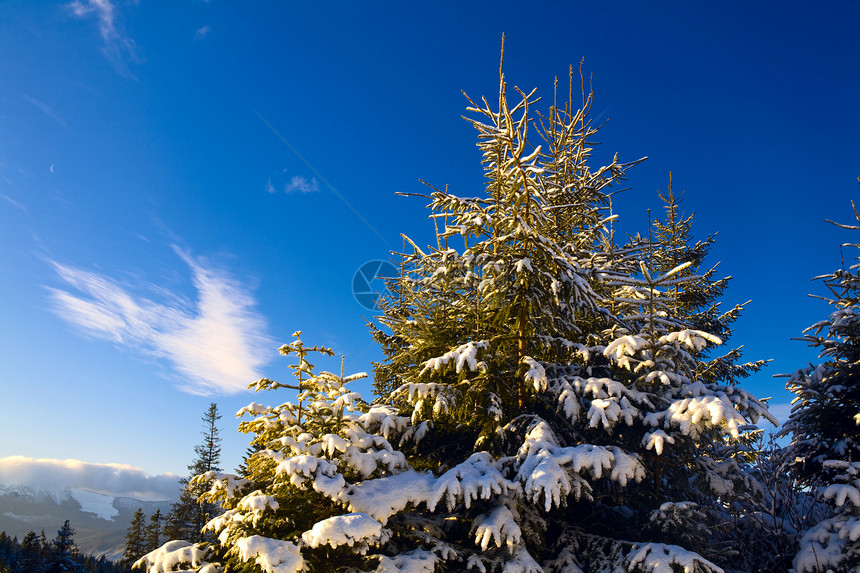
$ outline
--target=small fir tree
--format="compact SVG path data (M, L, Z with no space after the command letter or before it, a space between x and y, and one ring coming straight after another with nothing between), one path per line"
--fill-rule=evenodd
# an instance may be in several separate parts
M78 561L79 554L74 541L75 530L71 528L69 520L65 520L63 526L58 530L56 538L52 542L50 546L50 560L47 569L47 573L66 573L82 571L82 567Z
M30 530L23 538L21 544L21 568L25 571L31 571L35 573L40 573L45 570L45 554L46 548L43 544L39 536L34 532Z
M125 543L125 550L121 562L124 566L129 567L148 551L147 546L145 521L146 517L141 507L139 508L134 513L126 534Z
M196 459L188 466L190 477L179 480L182 487L178 501L172 504L170 512L165 520L164 535L169 539L201 541L206 537L202 532L203 526L221 510L216 504L200 501L201 495L208 489L205 483L196 482L192 483L194 477L211 471L220 472L220 430L216 423L222 416L218 411L217 404L212 402L202 418L204 424L203 441L195 447Z
M795 473L802 484L817 491L821 498L833 506L834 515L809 529L803 536L793 567L800 573L832 570L853 571L860 567L860 256L853 265L819 277L832 295L827 301L834 309L828 317L807 329L802 337L810 346L819 348L821 363L803 368L788 377L786 387L795 394L793 411L780 434L792 436L788 449ZM859 225L839 225L843 229L860 230ZM860 215L855 207L854 215L860 225Z
M748 552L738 551L740 536L753 532L741 533L746 508L763 503L763 485L758 482L756 468L749 464L757 456L752 446L762 431L741 429L737 437L713 432L702 437L682 454L673 460L668 456L661 462L681 472L669 483L684 484L683 473L689 472L688 483L695 487L673 494L696 502L698 511L688 514L695 522L686 522L681 515L671 514L671 521L663 524L659 520L670 515L658 512L655 516L663 540L680 542L685 538L693 546L701 547L703 555L726 564L747 562ZM733 323L738 320L745 305L735 305L727 311L722 310L721 298L732 277L717 278L717 265L706 266L708 255L715 241L715 235L709 235L702 240L694 239L692 214L686 215L682 209L683 193L676 194L670 172L667 191L657 193L663 204L663 217L654 220L644 256L649 268L659 273L668 273L675 269L674 280L658 293L653 303L657 315L652 320L664 321L667 331L689 329L714 334L724 346L731 336ZM695 371L690 373L690 378L708 383L731 393L729 388L764 366L767 361L740 363L741 347L711 356L712 344L700 349L687 348L695 361ZM718 490L705 482L718 473L722 482L732 484L730 492ZM629 293L618 292L615 308L624 309ZM705 515L710 526L703 531L701 520ZM698 540L690 539L691 532L699 530ZM752 525L753 530L767 536L757 525Z
M0 531L0 571L6 571L11 573L13 564L17 562L18 554L18 546L17 541L13 541L4 531Z
M150 517L150 520L146 527L144 537L144 551L138 557L138 558L144 554L156 549L161 545L163 536L164 524L164 520L159 507Z
M213 472L199 476L194 481L213 481L206 500L221 503L227 510L206 525L218 538L211 545L171 542L142 558L138 564L154 571L168 562L182 562L199 570L254 571L254 563L263 570L292 571L331 571L333 567L358 567L370 559L365 555L372 546L394 535L372 516L356 512L348 513L349 500L340 497L348 486L407 468L406 459L385 439L385 435L404 428L409 420L394 416L391 407L370 408L345 386L365 373L347 377L326 372L316 373L307 358L310 353L333 354L325 347L305 347L297 331L296 340L280 349L282 355L295 355L298 361L293 367L296 384L284 384L265 378L252 385L256 390L297 390L297 399L272 408L254 402L238 413L253 418L240 424L240 431L254 435L252 445L263 447L248 458L245 477Z
M731 337L733 324L738 320L747 303L735 305L725 312L721 307L721 299L732 277L717 278L717 265L710 267L705 266L708 255L716 240L716 234L709 235L702 240L695 240L693 232L693 214L688 215L683 212L681 206L684 194L675 194L671 173L667 191L658 193L664 208L664 218L653 221L654 243L648 254L649 264L659 272L664 273L687 263L689 265L677 275L686 279L673 284L669 289L671 314L687 327L712 333L725 342ZM701 353L698 376L709 381L736 384L741 380L758 371L766 364L766 360L738 363L742 356L741 348L735 348L725 354L709 358Z

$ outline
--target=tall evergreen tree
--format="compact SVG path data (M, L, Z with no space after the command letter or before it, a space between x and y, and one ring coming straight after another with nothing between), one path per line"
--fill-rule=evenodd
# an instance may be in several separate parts
M829 316L806 330L802 339L812 346L820 349L820 364L803 368L790 375L786 386L795 396L795 405L789 418L781 431L781 435L790 435L789 458L795 460L794 470L800 481L831 504L835 513L831 518L823 520L805 533L793 567L799 572L854 571L860 568L860 319L860 256L854 264L819 277L832 295L827 301L834 309ZM860 230L860 215L855 208L853 213L859 225L837 225L850 230Z
M150 517L148 525L146 526L144 538L144 549L143 553L147 553L159 547L162 542L164 527L164 519L159 508L157 508L155 512Z
M14 561L17 557L14 553L16 549L15 544L13 544L11 539L6 535L5 531L0 531L0 571L4 571L4 569L9 569L11 572L11 567L10 562Z
M50 545L50 558L46 573L65 573L82 571L83 568L78 561L79 554L74 541L75 530L71 528L69 520L65 520L63 526L58 530L57 535Z
M220 472L221 441L220 432L217 423L221 417L216 403L212 402L202 418L204 424L203 441L194 448L196 456L194 460L188 467L191 475L187 478L181 478L180 483L183 487L180 493L179 500L171 505L171 511L166 518L163 534L169 539L202 541L205 537L202 531L203 526L220 511L216 503L200 502L200 496L208 489L206 483L192 482L194 477L211 471Z
M194 462L189 468L195 476L211 471L220 471L221 449L222 438L220 436L220 430L217 424L222 417L218 410L217 404L212 401L201 419L204 423L203 441L195 447L195 453L198 455Z
M125 550L121 562L124 566L129 567L148 551L147 545L145 520L146 518L142 508L138 508L134 513L126 534L125 543Z
M676 539L671 532L688 538L697 527L703 534L694 545L701 547L704 555L741 569L756 558L753 550L739 551L742 538L747 542L756 537L769 537L777 533L775 529L762 528L758 520L752 519L747 531L746 514L749 508L767 503L764 485L758 482L762 466L753 462L761 452L753 448L762 431L758 429L741 433L737 439L729 435L710 435L697 443L674 460L667 456L663 463L689 473L689 483L701 482L702 477L718 473L724 482L734 484L731 491L715 495L711 487L705 487L705 492L691 490L686 495L691 501L695 500L701 511L688 517L700 519L706 514L710 526L707 532L702 532L700 523L685 522L684 516L674 515L672 526L663 527L665 540ZM645 255L648 266L658 273L669 273L675 268L674 279L658 296L657 320L666 320L666 328L670 330L692 329L717 335L724 346L731 336L734 322L738 319L745 305L734 305L724 312L721 299L731 277L717 278L717 265L707 265L707 257L715 241L715 234L700 240L693 237L693 214L685 214L682 209L683 193L675 193L671 172L667 191L657 193L663 204L663 216L653 221ZM691 378L722 386L727 392L742 379L761 369L767 361L741 363L741 347L712 355L713 344L700 349L687 349L695 359L696 370ZM788 538L776 542L783 547L791 543ZM617 296L624 308L626 296ZM752 543L752 547L764 547L766 543ZM673 483L684 483L679 474Z
M410 298L392 300L382 321L391 333L375 332L390 358L378 368L384 381L397 380L403 385L383 398L399 405L414 421L431 420L435 428L418 450L442 471L479 449L507 462L502 475L516 476L527 494L507 507L531 525L523 530L521 548L548 559L543 530L562 540L555 548L557 559L592 569L619 567L641 551L623 540L647 535L648 526L680 511L705 517L693 508L749 483L734 463L703 455L703 445L722 438L739 439L739 428L766 412L762 403L717 376L704 377L703 349L723 342L718 336L694 327L694 315L703 302L689 301L682 309L680 295L693 289L692 259L664 268L652 261L647 243L638 242L618 248L607 241L607 188L622 176L626 166L616 162L592 171L587 164L594 130L585 117L590 100L577 112L554 105L539 129L548 151L528 145L530 94L520 93L521 101L509 107L502 77L498 110L474 105L482 120L475 120L489 184L485 198L461 199L437 190L431 196L432 218L449 221L440 238L464 237L462 253L447 244L407 256L407 288L390 288L393 293L407 292ZM604 454L603 468L589 467L568 459L578 448ZM722 292L719 284L699 297L708 304ZM680 256L685 237L677 237L667 252ZM544 476L540 486L532 479L545 457ZM648 481L651 487L627 487L628 482ZM708 536L704 522L697 527L701 536ZM451 309L441 316L424 310ZM544 513L534 511L534 502L544 505ZM482 520L480 509L472 512L474 520ZM702 547L687 537L687 547Z
M21 555L21 567L23 571L31 571L36 573L46 570L44 553L46 549L43 545L39 537L31 531L26 534L22 540L21 545L22 550Z

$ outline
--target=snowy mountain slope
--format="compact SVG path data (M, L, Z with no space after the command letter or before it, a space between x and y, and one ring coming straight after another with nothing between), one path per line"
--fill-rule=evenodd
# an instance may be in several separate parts
M86 513L92 513L101 519L110 521L119 516L119 510L114 506L116 498L84 490L73 489L68 491L81 507L81 510Z
M76 532L75 541L81 551L99 556L104 555L112 559L118 558L124 549L125 534L134 512L140 507L148 516L160 508L163 514L169 511L172 501L146 501L125 497L114 497L85 490L69 488L41 488L22 485L0 485L0 530L21 540L30 530L39 533L43 530L47 539L51 540L67 518Z

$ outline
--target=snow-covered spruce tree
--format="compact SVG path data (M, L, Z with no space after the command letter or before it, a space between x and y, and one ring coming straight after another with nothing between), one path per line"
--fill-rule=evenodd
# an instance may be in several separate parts
M773 498L758 478L764 478L758 458L761 448L755 449L763 430L741 427L743 431L739 440L730 434L713 434L707 439L702 439L686 455L692 463L669 463L670 467L690 472L692 491L680 496L697 502L699 511L689 517L706 515L709 526L706 539L699 540L705 555L731 565L732 569L747 570L758 559L773 560L772 548L790 546L792 539L771 539L784 531L780 527L766 526L760 510L770 507ZM715 241L715 234L695 241L693 231L693 216L682 212L683 193L676 194L670 172L667 191L657 193L663 204L663 216L652 223L646 259L650 268L659 273L679 269L674 276L678 278L663 293L667 329L693 329L715 334L725 345L732 333L732 325L739 317L745 305L734 305L725 312L721 307L721 298L732 277L717 278L717 265L705 266L708 254ZM688 349L696 364L695 378L731 393L730 386L762 368L767 361L739 363L743 348L736 348L712 355L711 345L700 350ZM702 523L688 523L674 515L672 522L662 529L673 530L685 538ZM703 484L700 478L716 474L722 477L722 482ZM669 479L670 484L684 481ZM619 292L621 301L628 298ZM738 552L739 547L750 547Z
M404 455L392 447L385 437L396 432L401 439L418 440L427 427L409 428L409 418L397 417L392 407L369 406L345 386L353 380L367 376L363 373L347 377L326 372L316 373L307 358L310 353L333 354L327 347L305 347L296 331L296 340L280 349L281 354L297 356L298 362L293 366L296 384L284 384L265 378L251 385L258 391L297 390L297 398L272 408L254 402L236 414L253 418L240 424L240 431L253 435L253 451L246 460L243 477L210 471L195 478L192 483L213 483L204 501L220 504L225 512L208 523L207 529L218 537L211 544L172 541L144 557L136 564L153 572L169 571L176 567L203 573L268 571L277 573L351 571L373 569L380 557L372 554L401 534L403 527L387 527L373 515L351 510L351 493L357 484L384 475L394 475L409 469ZM390 501L385 490L376 497L366 495L361 498L368 507L387 508Z
M732 276L717 278L717 265L706 267L705 262L716 239L716 235L709 235L704 239L695 241L693 231L693 214L687 215L680 209L684 194L675 195L670 172L669 184L666 192L657 194L663 203L664 217L653 222L653 249L648 252L649 264L659 273L665 273L684 264L690 264L687 268L680 270L678 276L688 279L682 283L672 285L667 293L671 298L669 313L688 327L709 332L721 338L724 343L730 338L733 324L738 320L746 303L735 305L726 311L721 309L721 298ZM759 370L766 364L766 360L738 363L742 356L741 348L737 348L706 360L704 353L699 353L698 377L711 381L718 381L733 384Z
M380 400L407 412L415 423L431 421L434 428L409 454L440 476L469 475L478 461L493 460L494 473L482 466L483 486L449 499L445 509L427 502L426 508L447 514L435 533L438 546L457 550L433 554L451 570L465 566L483 571L617 570L621 568L648 570L662 560L699 571L717 567L689 550L702 547L708 524L698 507L749 483L734 464L706 455L703 445L715 440L738 439L742 427L767 412L763 404L719 375L704 376L703 348L722 343L718 336L692 327L693 315L710 312L694 302L679 310L677 293L699 276L683 276L693 260L665 270L648 265L647 246L606 247L608 188L621 178L627 166L616 162L595 170L588 166L594 129L586 118L590 98L579 112L553 105L537 126L530 121L533 92L509 106L502 75L498 110L472 103L488 183L484 197L462 198L435 189L430 196L431 217L446 222L436 247L404 254L405 274L389 289L395 293L375 333L389 359L377 367L378 378L394 390ZM687 548L642 542L659 538L681 518L700 520L698 528L676 527L675 535ZM528 142L529 130L539 133L547 151ZM721 289L713 288L702 297L710 305ZM459 235L461 250L452 247Z
M855 571L860 567L860 256L854 264L820 277L833 296L827 301L835 308L829 316L806 330L802 339L820 350L821 363L800 369L789 377L786 386L795 396L793 410L781 433L792 437L788 448L798 480L814 490L834 507L834 515L812 527L804 534L794 565L796 572ZM860 226L838 225L847 229L860 230ZM855 207L854 215L860 225L860 216Z
M735 554L724 561L729 569L741 571L759 570L783 571L789 568L803 530L822 516L823 508L788 470L790 454L774 444L763 442L763 429L744 432L740 440L702 440L697 462L712 464L724 478L734 483L732 491L708 502L708 496L700 499L700 509L707 513L712 526L707 555L715 555L714 548L720 544ZM659 195L664 204L664 216L653 223L654 246L648 258L662 273L688 261L692 265L678 274L689 278L685 284L672 286L667 294L671 295L670 312L693 328L717 334L725 343L730 337L732 325L739 317L744 305L736 305L723 313L719 301L731 277L715 278L717 266L705 267L704 263L715 238L713 234L694 243L692 231L693 216L681 212L682 196L674 193L671 174L668 191ZM762 367L766 361L739 363L742 348L735 348L712 357L706 355L707 349L697 354L699 369L697 376L704 380L734 384Z

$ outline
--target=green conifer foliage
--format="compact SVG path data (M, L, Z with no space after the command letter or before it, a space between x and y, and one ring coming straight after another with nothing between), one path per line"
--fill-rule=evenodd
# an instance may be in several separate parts
M44 571L46 567L44 563L46 547L42 543L39 537L32 530L23 537L21 544L22 551L20 560L23 570L38 573Z
M690 513L691 517L707 515L710 531L701 531L701 522L688 522L682 515L657 513L656 517L665 539L676 540L687 538L698 528L701 534L697 543L709 557L719 560L732 558L744 560L743 552L738 551L740 531L743 527L745 509L756 503L761 503L763 487L750 472L757 469L748 463L754 458L753 443L761 434L762 430L741 428L737 437L713 430L657 459L659 474L665 484L674 484L676 491L670 495L696 502L701 511ZM645 259L649 267L659 273L668 273L675 269L674 279L663 288L649 291L647 325L640 325L639 329L690 330L712 333L725 345L732 333L732 325L739 317L744 305L736 305L726 312L721 311L721 299L731 277L716 278L717 266L706 266L707 257L715 241L715 235L708 235L704 240L694 240L692 215L684 214L681 207L683 195L675 193L670 172L668 191L659 193L664 209L663 217L653 221ZM694 360L694 370L687 372L688 378L706 383L712 388L730 394L739 380L761 369L767 361L740 363L741 347L711 356L712 344L699 349L687 348ZM730 492L713 485L720 482L732 484ZM748 535L765 533L754 523ZM631 306L619 295L620 307Z
M734 462L706 456L702 446L716 440L739 440L742 427L767 414L764 405L746 392L703 375L705 347L722 344L721 337L695 327L727 317L712 314L724 284L692 274L707 249L669 268L666 261L687 254L689 223L670 213L676 233L657 265L647 257L654 252L642 240L620 247L612 245L608 191L629 166L616 161L596 169L589 168L590 140L596 133L587 118L588 96L583 110L554 106L537 126L528 115L536 98L518 90L517 104L508 104L507 85L502 74L498 109L471 102L488 184L483 197L461 198L437 189L430 196L431 218L445 222L437 248L417 248L404 256L404 275L390 289L396 295L387 305L376 335L389 357L376 371L384 381L398 380L400 386L381 399L411 416L413 423L430 422L434 428L412 453L440 474L467 463L474 451L484 451L496 458L501 473L523 489L503 502L519 526L517 548L495 554L460 555L465 563L481 563L489 570L526 563L526 554L543 562L610 570L640 555L674 554L663 546L621 542L639 539L654 541L671 537L659 523L700 520L693 529L676 528L674 539L700 550L697 540L709 539L706 514L696 509L751 483ZM496 513L464 503L457 515L467 531ZM528 140L533 131L546 143L546 151ZM549 537L562 541L548 549Z
M671 297L670 312L683 326L712 333L726 342L731 336L733 323L737 321L746 303L735 305L725 312L721 308L721 299L732 277L717 278L717 266L705 266L708 255L716 239L716 235L709 235L701 240L695 240L693 232L693 214L686 215L682 210L683 193L675 194L670 173L668 189L659 195L664 207L664 217L653 222L653 245L648 254L649 263L658 272L666 272L688 262L688 267L680 271L678 276L688 279L671 286L667 295ZM698 376L713 382L720 381L733 384L759 370L767 363L764 359L740 364L741 349L737 348L712 358L700 357Z
M860 316L860 256L854 264L818 278L827 286L832 296L827 302L834 308L829 316L806 330L802 339L820 350L821 363L800 369L789 377L786 386L795 396L795 407L780 433L791 436L789 459L795 459L794 470L802 484L813 489L834 508L835 516L820 522L805 533L793 566L799 573L832 570L853 571L860 566L860 442ZM860 230L860 216L855 207L854 214L859 225L838 225L854 231Z
M519 91L520 100L515 106L508 103L506 82L501 74L499 110L470 101L478 119L470 120L478 132L478 146L482 151L487 185L483 197L463 198L436 189L430 196L431 219L446 221L436 248L425 252L410 241L414 251L404 257L405 274L391 290L400 296L387 302L381 323L390 333L374 332L390 359L377 367L377 378L387 380L391 371L399 382L433 379L429 391L411 405L419 415L438 424L465 425L478 432L483 443L500 439L505 425L531 406L535 390L525 378L535 355L566 360L575 358L577 345L587 344L594 324L606 324L610 317L595 289L615 263L597 248L602 240L601 210L608 204L608 188L621 178L628 165L615 162L592 171L588 164L595 129L585 118L586 111L552 108L545 127L533 126L529 108L537 98ZM550 153L544 153L528 139L530 129L548 142ZM404 404L405 386L393 395ZM452 247L460 239L462 252Z
M150 550L147 545L145 520L146 516L142 508L138 508L133 515L132 520L127 530L125 541L125 551L121 560L126 567L130 567L134 563Z
M78 551L74 541L75 530L71 528L69 520L65 520L63 526L58 530L57 535L51 543L49 564L47 568L47 573L70 573L83 571L83 568L78 561Z
M66 521L53 544L44 544L41 538L32 531L26 534L19 545L17 537L11 538L4 532L0 530L0 571L7 573L44 573L50 566L55 571L101 573L124 573L128 571L127 567L119 563L109 562L104 556L97 558L91 555L80 555L73 541L74 532Z
M198 476L191 483L212 483L203 501L220 504L226 511L208 523L207 529L218 536L214 544L171 542L144 557L138 564L154 570L166 563L185 563L202 571L257 571L280 566L279 571L329 571L366 564L369 545L389 539L394 533L369 515L349 511L349 502L342 494L351 485L382 475L391 475L408 467L405 458L384 437L408 426L408 419L395 416L390 408L379 406L371 408L345 385L366 375L343 376L325 372L316 373L307 356L313 352L331 356L332 350L320 346L305 347L296 331L296 340L280 349L281 354L296 357L294 384L284 384L265 378L251 385L258 391L297 391L296 399L271 408L254 402L237 413L252 418L240 424L240 431L253 435L253 453L246 459L244 477L213 472ZM325 532L337 531L332 539Z
M162 542L164 527L164 518L160 509L157 509L150 517L149 523L146 526L144 538L145 541L143 554L154 550L160 546Z
M163 533L169 539L180 540L203 541L205 537L202 529L209 520L217 515L220 510L216 504L200 501L200 497L208 490L207 484L203 482L193 482L194 477L211 471L220 472L220 430L216 423L221 417L216 403L212 402L202 418L204 424L203 441L195 447L196 458L188 467L190 478L181 478L180 483L183 487L178 501L172 504L170 512L166 518Z

